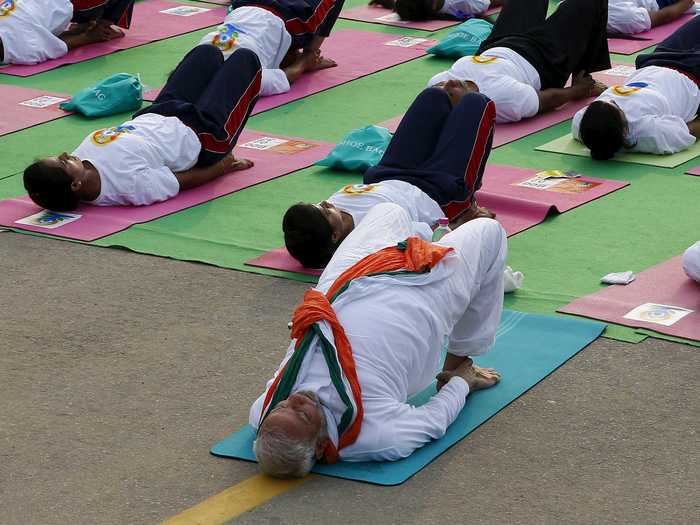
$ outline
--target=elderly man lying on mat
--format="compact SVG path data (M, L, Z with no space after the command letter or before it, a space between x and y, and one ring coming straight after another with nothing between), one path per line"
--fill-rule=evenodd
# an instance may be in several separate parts
M476 367L468 357L485 353L493 344L502 309L506 240L504 230L494 219L480 218L463 225L433 244L414 236L410 214L396 204L386 203L375 206L335 253L315 289L309 290L293 316L292 341L279 368L250 410L250 424L258 429L254 449L263 472L278 477L301 477L309 472L317 460L333 461L399 460L432 440L442 437L461 411L469 391L492 386L501 379L495 370ZM448 340L448 354L438 380L439 391L427 404L414 408L406 400L429 385L439 368L442 345Z

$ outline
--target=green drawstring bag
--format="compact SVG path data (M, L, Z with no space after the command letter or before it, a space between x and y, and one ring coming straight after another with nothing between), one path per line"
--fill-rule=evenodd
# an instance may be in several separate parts
M481 44L491 33L493 25L486 20L478 19L471 19L458 26L441 41L427 50L427 53L436 55L456 58L473 55L476 53Z
M139 77L126 73L118 73L106 78L95 85L81 90L74 95L70 101L60 104L62 110L78 112L88 117L101 117L139 109L143 100L142 95L142 85Z
M348 171L356 171L363 172L379 163L392 138L392 134L385 128L373 125L354 130L344 137L325 158L318 161L316 165Z

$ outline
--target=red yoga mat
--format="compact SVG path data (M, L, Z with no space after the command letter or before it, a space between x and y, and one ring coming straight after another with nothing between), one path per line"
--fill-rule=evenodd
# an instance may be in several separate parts
M293 84L291 90L287 93L260 98L252 114L257 114L379 71L417 58L425 55L425 50L433 44L433 40L405 37L374 32L351 30L341 30L333 33L324 43L322 49L324 55L333 59L338 63L337 67L306 74ZM147 92L144 96L145 100L155 100L160 89ZM408 48L398 45L387 45L388 42L400 42L407 44L416 42Z
M678 256L650 268L638 274L635 281L627 285L611 285L593 294L575 300L557 311L606 321L636 328L644 328L668 335L700 341L700 285L686 276L682 269L682 257ZM691 310L690 314L684 311ZM661 323L673 323L667 325Z
M580 177L546 188L539 184L529 184L542 189L520 185L536 176L537 171L501 165L488 165L484 174L482 187L477 193L478 203L494 212L509 236L519 233L540 223L551 213L563 213L591 201L629 185L629 182L624 182L586 177ZM305 269L289 255L285 248L278 248L246 262L247 265L319 276L321 271Z
M60 102L71 99L69 95L62 94L33 89L24 88L16 86L0 84L0 100L2 100L2 109L0 113L0 136L63 117L71 113L59 109Z
M438 20L429 20L417 22L406 21L399 18L393 10L378 6L371 6L367 5L350 9L341 13L340 18L351 20L405 28L429 31L435 31L460 24L464 21L446 19ZM479 15L479 17L489 16L498 12L501 8L492 8Z
M594 99L587 99L569 103L554 111L516 122L508 123L500 123L496 125L492 147L499 147L572 118L576 112L590 103ZM607 85L611 85L625 82L634 71L634 67L628 64L614 63L612 68L608 70L594 73L593 78ZM387 128L390 132L395 132L403 116L398 116L378 124Z
M162 11L178 7L193 7L193 3L189 5L159 0L149 0L149 1L135 3L131 29L126 30L125 37L106 42L88 45L68 52L65 56L36 65L13 65L0 69L0 73L24 77L50 70L61 66L80 62L109 54L113 52L135 47L174 36L190 32L221 23L226 14L226 8L202 4L198 6L209 10L186 16L162 13Z
M334 145L317 141L279 137L252 131L243 131L234 152L237 157L248 158L255 162L255 166L248 170L232 172L200 187L181 192L171 200L147 206L100 206L82 205L72 213L81 216L73 222L67 221L57 228L54 221L48 220L43 227L35 224L20 224L16 222L43 211L27 197L0 201L0 225L11 228L32 231L75 240L90 241L121 231L136 223L142 223L192 207L257 184L268 181L309 166L329 153ZM285 143L274 146L275 141L266 141L269 149L251 149L242 145L265 138L279 139Z
M658 44L669 36L696 15L691 14L687 14L670 23L655 27L646 32L634 35L632 39L620 38L608 38L609 52L626 55L631 55L650 47Z

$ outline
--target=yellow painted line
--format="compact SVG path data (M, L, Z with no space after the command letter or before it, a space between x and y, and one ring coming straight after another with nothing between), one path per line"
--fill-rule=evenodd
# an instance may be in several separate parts
M235 485L164 521L161 525L221 525L241 514L253 509L280 494L294 489L313 476L307 476L301 479L281 480L258 474Z

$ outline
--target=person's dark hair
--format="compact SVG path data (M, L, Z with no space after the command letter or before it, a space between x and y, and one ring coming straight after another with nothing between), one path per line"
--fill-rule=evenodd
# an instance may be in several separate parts
M396 12L402 20L413 21L421 21L429 19L434 15L432 8L432 0L396 0L395 5L395 10Z
M610 104L600 101L596 101L588 106L580 122L579 133L581 140L590 150L592 158L596 160L606 160L612 158L625 144L626 125L619 110Z
M40 159L24 169L23 183L26 190L33 202L42 207L54 211L71 211L76 209L79 203L79 198L71 189L72 178L64 170L58 167L48 166Z
M286 248L292 256L307 268L324 268L337 248L337 243L332 242L332 230L329 223L320 210L311 204L299 203L290 207L285 214L283 220L283 229Z

